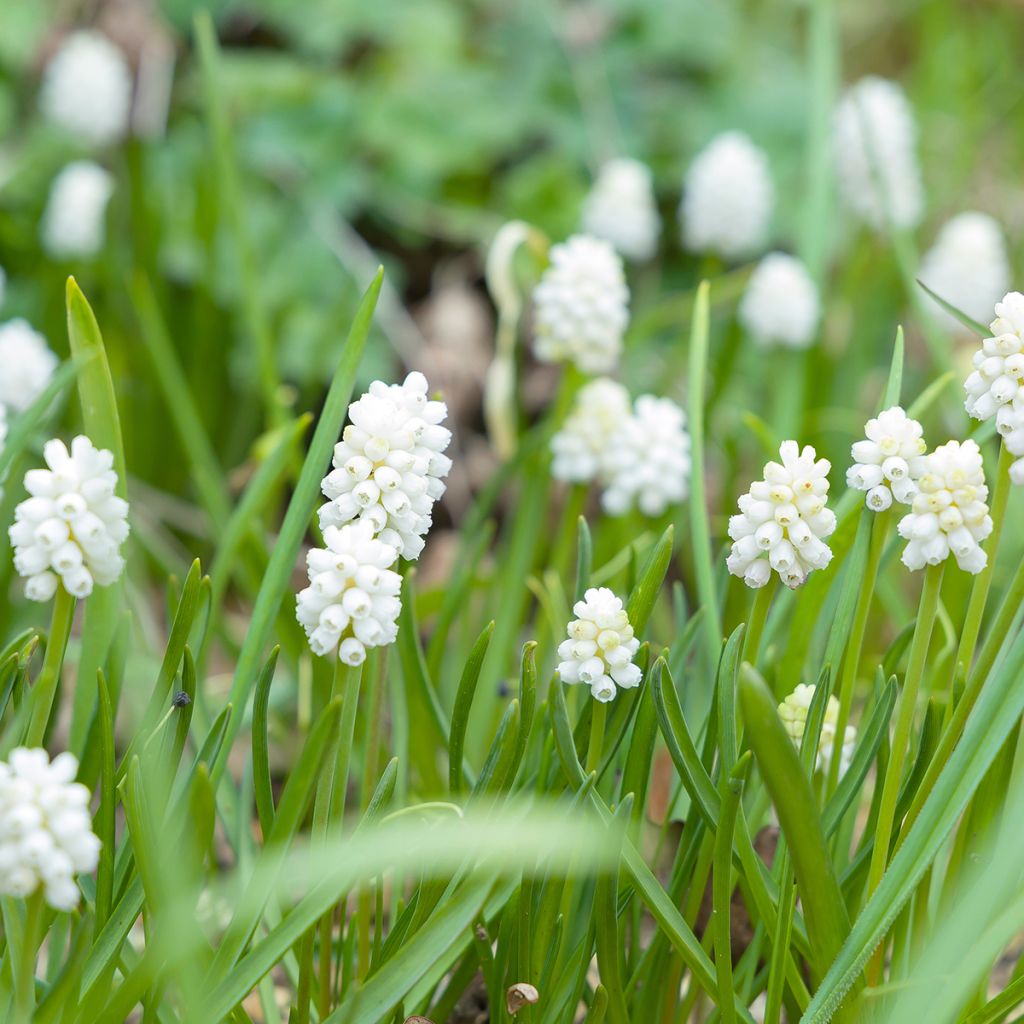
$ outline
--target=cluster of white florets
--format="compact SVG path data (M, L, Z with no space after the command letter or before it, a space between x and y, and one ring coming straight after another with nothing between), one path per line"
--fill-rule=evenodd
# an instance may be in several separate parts
M350 424L345 427L341 441L334 447L333 470L322 481L323 494L330 500L319 510L320 527L339 526L357 519L371 522L374 534L408 560L417 558L423 549L425 536L432 523L432 508L443 492L452 461L443 453L451 441L451 432L441 424L448 412L444 402L428 399L428 383L422 373L411 372L400 385L374 381L367 392L349 407Z
M690 443L684 411L670 399L641 394L630 410L628 390L608 378L600 378L582 387L562 429L552 437L552 473L556 478L577 484L597 480L602 488L602 506L611 515L623 515L636 505L642 514L653 517L661 515L670 505L683 501L688 494L690 469Z
M815 685L800 684L778 706L778 712L787 732L797 747L802 743L809 711L816 689ZM827 700L824 718L821 728L814 770L829 771L834 748L840 707L835 695L830 695ZM840 778L847 770L852 760L856 738L856 728L848 724L844 730L840 756Z
M9 530L16 570L26 579L26 597L45 602L53 596L60 582L73 597L83 598L92 593L94 585L109 586L121 575L125 564L119 550L129 534L128 503L114 493L118 482L111 451L95 448L88 438L80 435L72 440L70 452L60 439L49 440L43 448L47 469L30 470L23 481L29 496L15 509L15 520Z
M51 761L44 749L15 748L5 762L0 762L0 894L23 899L42 889L45 900L56 910L69 911L78 905L80 894L75 875L94 871L98 862L100 841L92 831L88 788L75 782L79 764L71 753L61 753Z
M728 560L728 570L754 588L766 585L774 568L784 584L792 588L802 584L811 570L825 568L832 558L832 551L824 541L836 528L835 514L826 507L830 462L817 458L815 448L806 445L801 451L796 441L784 441L780 448L781 463L769 462L764 469L764 479L752 483L750 491L739 498L740 514L730 517L729 536L734 541Z
M987 564L987 556L980 544L993 530L987 502L988 491L984 478L982 458L978 445L972 439L961 443L953 440L927 454L924 472L918 481L918 492L912 500L911 510L898 524L899 535L908 541L902 556L903 563L912 570L942 563L952 553L961 569L973 574L981 572Z
M781 253L771 253L762 259L751 276L738 308L738 319L756 343L763 346L779 345L797 349L805 348L811 343L821 313L818 290L802 262L794 257Z
M998 222L988 214L977 212L965 212L954 217L943 226L934 244L922 261L919 277L935 294L974 320L984 322L997 302L1010 286L1011 274L1003 232ZM929 298L935 316L951 331L962 332L966 329L961 322Z
M45 338L31 327L25 319L14 319L0 325L0 404L15 412L21 412L28 408L48 385L58 365L57 358L47 345Z
M711 252L731 260L751 255L762 247L772 214L774 191L766 155L742 132L730 131L717 136L694 160L686 174L681 211L684 244L689 251L700 253Z
M584 599L575 603L573 610L576 617L567 626L567 638L558 647L558 673L563 683L588 685L595 699L603 703L613 700L618 688L634 688L640 683L641 671L633 661L639 646L622 601L609 588L590 588L585 592Z
M53 182L41 227L41 236L44 247L51 256L60 259L93 256L101 249L104 241L106 208L113 191L113 178L107 171L92 161L83 160L73 162L62 169Z
M926 445L921 424L908 416L900 406L893 406L868 421L865 426L866 438L853 444L851 453L854 463L847 471L847 484L852 488L866 492L866 506L876 512L887 510L894 501L909 505L918 491L917 482L926 469Z
M45 69L39 100L42 112L49 120L90 144L103 145L116 142L128 132L132 93L132 76L124 54L109 38L96 31L84 30L71 33Z
M902 228L913 227L919 222L923 208L923 186L915 149L917 131L912 111L902 89L897 83L869 75L845 91L835 112L833 142L837 179L841 197L853 213L876 229L891 225Z
M622 347L622 338L628 322L628 292L621 259L609 241L586 235L574 235L563 243L551 247L549 255L550 263L533 291L535 350L538 358L547 362L571 361L583 372L596 374L609 372L617 365Z
M654 256L660 230L660 219L654 198L652 173L645 164L630 158L617 158L603 165L583 207L582 226L585 233L609 241L621 255L630 260L645 261Z
M306 631L313 653L322 656L336 654L345 664L358 665L366 659L366 648L391 644L397 636L397 621L401 606L400 598L401 578L392 568L398 557L397 549L374 536L372 520L362 519L339 528L329 525L324 532L325 549L311 549L306 557L310 585L298 594L297 618Z

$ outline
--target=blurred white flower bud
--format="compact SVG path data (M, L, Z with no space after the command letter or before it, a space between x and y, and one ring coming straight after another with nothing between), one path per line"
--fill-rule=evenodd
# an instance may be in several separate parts
M622 256L629 260L648 261L655 253L661 226L654 196L651 170L640 161L629 158L617 158L603 165L584 203L582 227L586 233L609 241Z
M818 290L801 260L782 253L771 253L761 260L751 276L738 308L738 315L740 322L756 343L763 346L779 345L799 349L806 348L812 342L820 314Z
M84 258L93 256L104 246L106 209L113 191L113 178L108 172L94 162L82 160L73 162L62 169L53 182L41 226L41 236L44 247L49 255L57 259Z

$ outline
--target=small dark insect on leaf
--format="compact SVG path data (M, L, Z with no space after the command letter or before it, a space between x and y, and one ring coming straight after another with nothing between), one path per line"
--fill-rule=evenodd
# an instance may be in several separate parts
M528 983L516 983L508 988L506 995L506 1006L509 1014L514 1015L524 1006L528 1004L536 1004L539 1000L539 993L535 986Z
M183 708L187 706L191 703L191 698L188 693L183 690L176 691L172 699L172 706L176 708Z

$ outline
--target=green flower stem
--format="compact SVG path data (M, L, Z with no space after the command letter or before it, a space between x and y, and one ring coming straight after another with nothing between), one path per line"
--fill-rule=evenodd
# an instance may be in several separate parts
M755 664L759 647L775 590L771 580L767 585L758 589L755 595L750 614L747 621L747 629L743 644L742 660Z
M12 1024L31 1024L35 1015L35 971L39 945L42 938L43 893L40 888L26 900L26 914L22 931L18 941L9 944L14 978L14 1012ZM9 924L12 911L4 914L5 928L10 936ZM5 901L5 908L9 901Z
M896 713L896 723L890 758L883 785L875 831L874 845L865 896L869 897L875 891L886 869L895 816L896 804L911 731L915 715L918 693L924 672L926 657L936 616L945 562L926 568L916 624L910 650L906 674Z
M25 746L36 747L42 744L56 694L75 610L76 600L64 589L63 585L59 585L56 592L43 665L36 683L31 692L31 711L24 741Z
M585 770L587 774L598 771L600 764L604 741L608 704L594 699L591 718L588 750Z
M839 708L836 725L834 751L830 762L827 792L831 794L838 782L841 749L846 727L849 721L853 697L867 623L873 599L879 566L888 536L892 512L887 510L874 516L871 527L872 532L867 561L842 666L838 691Z

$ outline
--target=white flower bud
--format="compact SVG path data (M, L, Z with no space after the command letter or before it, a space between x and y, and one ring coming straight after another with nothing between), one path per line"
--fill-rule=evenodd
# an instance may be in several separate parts
M113 178L105 169L90 161L81 160L73 162L64 167L53 181L41 228L43 246L49 255L57 259L85 258L93 256L102 248L104 242L106 209L113 191Z
M795 690L778 705L778 711L788 734L799 749L806 727L806 722L815 690L815 685L798 684ZM827 699L825 714L820 733L815 769L828 772L834 747L840 707L837 698L831 694ZM839 777L846 773L852 760L856 738L856 729L851 725L846 725L841 748Z
M755 342L761 346L780 346L798 349L805 348L811 344L820 314L818 290L801 261L784 253L771 253L762 259L750 278L738 309L739 320Z

